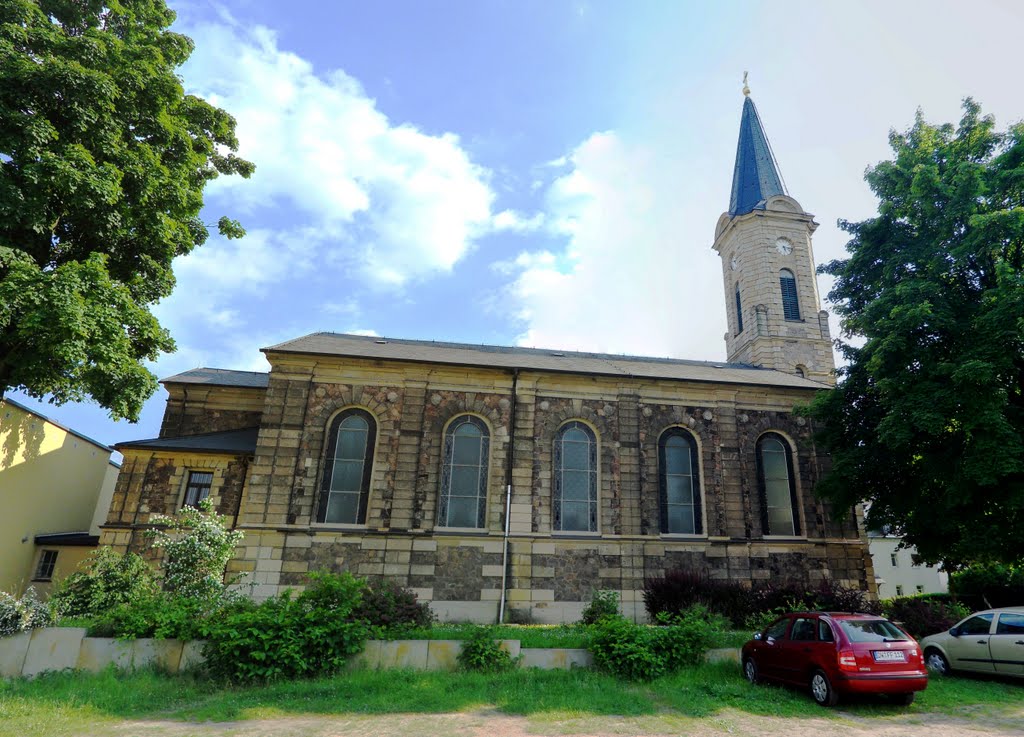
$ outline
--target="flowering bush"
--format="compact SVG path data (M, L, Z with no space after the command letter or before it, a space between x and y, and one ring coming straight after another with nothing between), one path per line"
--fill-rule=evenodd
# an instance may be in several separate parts
M226 519L217 514L209 500L204 500L196 507L185 507L176 516L154 515L150 522L162 526L145 531L152 547L165 552L162 564L162 587L166 593L189 599L208 600L220 598L225 593L224 570L237 545L244 537L242 532L228 529Z
M20 599L0 590L0 637L9 636L40 627L44 627L50 624L52 620L51 610L46 604L37 599L34 589L30 587Z

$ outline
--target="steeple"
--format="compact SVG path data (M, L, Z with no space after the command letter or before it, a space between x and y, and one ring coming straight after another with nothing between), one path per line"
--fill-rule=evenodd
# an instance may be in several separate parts
M735 164L729 215L734 217L748 213L756 209L764 209L766 200L770 197L787 193L755 106L749 95L749 88L744 87L745 98L742 113Z
M728 361L756 365L798 375L824 383L834 383L834 365L827 313L820 308L811 238L817 224L798 202L787 193L755 106L749 95L745 74L743 104L730 207L718 220L713 248L721 255L729 329L725 336Z

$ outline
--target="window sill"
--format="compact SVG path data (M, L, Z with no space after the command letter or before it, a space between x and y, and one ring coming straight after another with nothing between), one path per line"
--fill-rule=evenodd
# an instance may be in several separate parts
M434 533L442 535L471 535L486 536L490 534L489 530L485 528L471 527L453 527L439 526L434 528Z
M674 533L660 533L659 538L666 540L683 540L681 541L691 540L704 541L708 539L708 535L702 534Z
M32 580L31 578L31 583L50 583L52 582L52 578L33 578Z
M367 524L348 523L313 522L310 527L314 529L350 531L366 531L370 529Z
M554 530L550 533L552 537L567 538L598 538L602 537L602 533L598 531L584 531L562 530Z
M794 541L805 542L809 539L805 536L789 535L763 535L762 539L766 541L778 542L781 541Z

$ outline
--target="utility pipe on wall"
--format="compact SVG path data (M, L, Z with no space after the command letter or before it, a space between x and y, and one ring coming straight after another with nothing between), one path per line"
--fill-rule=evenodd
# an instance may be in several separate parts
M513 370L512 379L512 391L510 413L510 419L509 442L506 463L506 493L504 529L502 551L502 571L501 594L497 622L500 626L504 619L508 574L508 562L510 527L510 513L512 486L512 474L514 459L517 395L519 368Z

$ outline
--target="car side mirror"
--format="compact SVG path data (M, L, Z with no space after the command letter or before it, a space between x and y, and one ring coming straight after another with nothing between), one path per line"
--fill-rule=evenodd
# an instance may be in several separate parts
M758 641L762 640L762 634L759 632L754 632L752 638L753 640Z
M949 633L951 636L955 637L959 637L960 633L957 627L953 626L955 627L950 628Z

